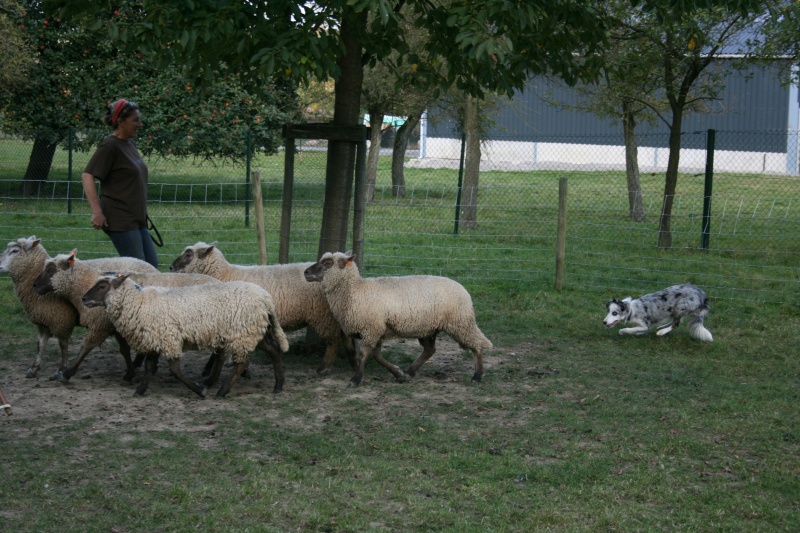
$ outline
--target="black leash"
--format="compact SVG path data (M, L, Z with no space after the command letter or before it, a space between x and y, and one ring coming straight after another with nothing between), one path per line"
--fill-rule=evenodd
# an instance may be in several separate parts
M149 215L146 215L147 225L148 230L155 233L155 237L151 232L151 237L156 246L163 247L163 239L160 233L153 222Z

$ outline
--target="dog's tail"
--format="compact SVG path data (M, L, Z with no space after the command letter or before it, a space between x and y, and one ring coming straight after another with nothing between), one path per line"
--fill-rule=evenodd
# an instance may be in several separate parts
M698 340L710 342L713 342L713 337L710 331L704 327L704 318L708 311L707 303L703 305L705 306L696 312L690 315L688 325L690 336Z

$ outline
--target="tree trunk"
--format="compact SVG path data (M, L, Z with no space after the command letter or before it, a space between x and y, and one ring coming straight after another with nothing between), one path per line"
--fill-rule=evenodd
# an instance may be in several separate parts
M643 199L641 191L639 166L638 159L638 148L635 137L635 131L636 123L634 114L628 110L628 104L623 103L623 123L625 150L626 169L630 216L631 220L637 222L643 222L645 218L643 204Z
M481 151L481 144L478 116L478 103L476 99L470 96L467 100L465 108L464 127L466 141L464 177L462 187L460 218L460 225L466 229L477 229L478 188L479 182Z
M385 114L384 110L378 107L372 107L367 109L370 119L370 146L367 158L366 167L366 187L365 194L367 203L374 201L374 195L377 176L377 169L381 147L381 128Z
M682 117L680 113L673 110L673 120L670 128L668 165L667 167L663 202L659 228L658 243L658 248L671 248L672 244L671 225L671 215L677 183L680 158Z
M32 150L27 168L23 178L23 195L38 195L43 182L47 180L57 146L57 143L39 138L35 138Z
M356 147L354 143L330 140L327 158L325 195L319 247L319 256L326 252L344 251L347 245L347 234L354 177ZM360 99L363 78L362 55L362 43L359 36L364 34L368 12L355 13L350 9L346 9L342 19L341 32L345 53L338 61L340 74L335 84L334 125L351 127L359 124L360 110Z
M420 121L422 112L415 112L408 116L405 123L398 128L395 136L392 155L392 175L393 195L403 197L405 197L405 186L404 169L405 155L410 137L414 129Z

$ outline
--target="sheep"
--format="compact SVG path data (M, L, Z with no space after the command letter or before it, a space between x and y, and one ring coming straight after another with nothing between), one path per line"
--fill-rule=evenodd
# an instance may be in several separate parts
M322 361L316 370L317 375L324 375L330 372L340 346L344 342L347 356L354 371L356 366L352 343L343 336L340 326L332 314L321 288L305 282L303 271L314 263L291 263L287 264L244 266L231 264L225 258L215 242L210 244L199 242L192 246L187 246L181 255L173 261L169 269L174 272L194 272L210 275L222 281L246 281L254 283L266 289L272 296L275 303L277 316L285 331L293 331L308 326L312 327L326 343L326 350Z
M131 362L130 347L123 337L116 332L105 310L87 308L82 303L82 297L89 288L95 284L101 274L93 265L114 265L114 261L79 261L76 248L69 254L62 254L47 260L41 272L34 282L33 287L37 294L44 295L52 292L70 302L78 312L80 325L88 328L79 353L73 365L58 371L55 378L64 383L77 373L78 368L88 353L103 343L110 335L114 335L126 364L126 372L122 380L131 383L135 374L135 368L139 366L146 355L138 353L136 362ZM143 285L165 285L174 286L193 285L205 283L220 283L209 276L183 274L183 275L149 271L141 273L131 273L131 278ZM119 265L139 266L135 262L117 261ZM148 263L140 261L142 265L152 266Z
M79 323L79 312L67 301L53 294L40 296L33 289L34 280L42 270L49 255L41 244L41 240L33 236L9 242L6 249L0 256L0 272L9 272L15 293L20 302L27 317L38 329L37 353L33 363L26 372L27 377L32 378L36 376L41 367L42 358L49 340L53 335L57 338L61 354L60 371L67 367L68 359L68 346L72 331ZM89 260L99 268L124 268L130 270L148 271L157 270L146 262L131 258L106 258Z
M480 382L484 374L482 358L484 349L492 348L492 344L477 327L471 296L462 285L446 277L421 275L390 277L361 278L352 253L327 252L316 263L306 269L304 275L307 281L320 283L333 313L347 335L360 340L359 365L355 375L350 379L350 386L358 386L362 381L365 364L370 353L400 381L406 381L415 376L420 367L434 354L436 335L442 331L447 333L463 348L473 351L475 369L471 381ZM390 338L417 338L423 348L422 354L404 371L381 357L381 342Z
M167 359L171 373L202 398L206 396L207 388L219 378L224 354L230 355L235 365L228 379L219 389L217 397L224 398L246 367L249 352L272 341L278 344L279 350L270 350L275 374L274 392L281 392L285 380L281 352L288 352L288 341L276 315L273 300L268 292L255 284L244 282L216 283L183 287L140 287L125 274L103 276L87 291L82 300L87 307L104 306L115 328L137 351L147 353L147 369L135 394L143 395L147 389L156 358L160 354ZM209 347L219 354L210 378L201 386L194 383L181 372L180 361L184 348L196 348Z

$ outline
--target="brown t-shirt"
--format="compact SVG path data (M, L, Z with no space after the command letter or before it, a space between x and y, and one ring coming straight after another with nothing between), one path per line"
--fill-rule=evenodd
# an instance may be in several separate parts
M101 183L100 203L110 231L126 231L139 229L146 226L146 209L148 169L132 140L122 140L113 135L109 135L102 140L87 165L84 171L96 177Z

